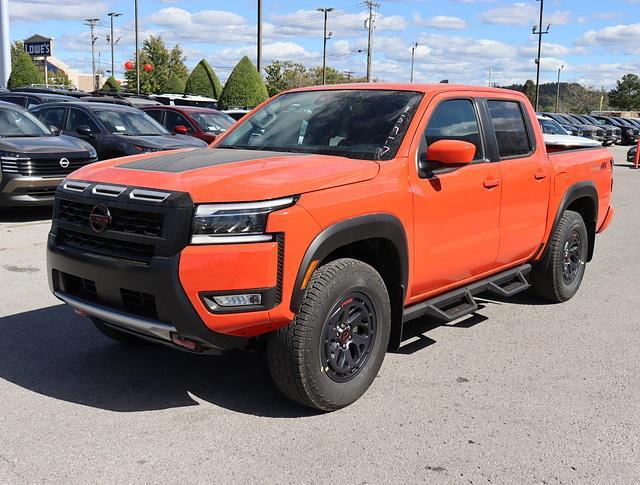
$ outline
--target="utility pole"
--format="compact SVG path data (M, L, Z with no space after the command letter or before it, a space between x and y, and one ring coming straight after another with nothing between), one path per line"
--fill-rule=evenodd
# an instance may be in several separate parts
M96 75L95 48L95 43L97 39L95 35L95 28L100 20L101 19L95 18L85 19L84 24L90 27L91 45L92 69L92 82L94 90L98 90Z
M115 77L114 52L114 18L122 15L121 13L109 12L108 15L110 18L110 37L111 59L111 76Z
M317 11L322 12L324 15L323 41L323 53L322 76L322 85L326 85L326 52L327 42L331 37L332 33L330 31L327 36L327 23L328 13L334 10L333 8L318 8Z
M537 27L535 26L533 27L532 32L534 35L538 35L538 48L536 62L537 69L536 78L535 110L538 111L539 107L539 96L540 74L541 49L542 45L542 36L549 33L550 23L547 27L546 30L542 31L543 16L544 0L536 0L540 2L539 23Z
M8 0L0 0L0 87L5 88L6 89L11 72L11 63L9 23L9 17Z
M559 113L559 109L560 91L560 76L561 72L564 67L562 64L558 70L557 85L556 105L555 113Z
M261 77L262 75L262 0L258 0L257 11L257 69Z
M489 74L488 87L491 87L492 85L492 69L490 66L488 70Z
M375 18L374 9L379 8L380 4L376 3L371 0L365 0L364 3L368 7L369 11L368 19L365 22L365 27L368 28L368 36L367 59L367 74L366 76L369 83L373 81L373 71L372 67L373 61L373 39Z
M134 0L134 10L135 48L135 58L136 80L136 93L140 95L140 68L139 64L140 59L139 50L139 19L138 4L138 0Z
M351 71L347 70L349 71L344 71L344 73L347 77L347 83L351 83L351 79L354 73L355 72Z
M411 59L411 67L410 82L413 83L414 75L415 52L415 51L418 46L417 42L412 46Z

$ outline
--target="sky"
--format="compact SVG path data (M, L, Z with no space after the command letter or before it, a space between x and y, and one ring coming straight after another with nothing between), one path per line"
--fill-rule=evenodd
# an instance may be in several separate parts
M445 78L454 83L487 85L491 71L491 81L502 86L535 78L536 37L530 33L538 21L540 2L533 0L516 2L500 0L377 0L380 5L376 13L374 44L374 77L381 81L406 82L410 77L412 47L416 42L414 79L418 82L437 82ZM563 65L562 80L610 89L626 73L640 73L640 0L545 0L543 28L550 24L549 34L544 35L541 68L541 82L555 82L559 68ZM139 0L141 38L151 34L161 35L169 46L178 44L183 48L190 69L202 58L207 59L223 81L240 58L245 55L256 61L256 0L236 0L225 2L194 0ZM319 7L335 8L328 16L328 30L333 33L327 45L328 65L363 77L366 71L367 30L363 27L367 12L364 4L351 0L263 0L263 63L268 64L272 60L292 60L311 66L320 65L322 56L322 14L315 10ZM21 40L37 33L54 38L54 55L76 70L91 72L90 34L82 19L92 17L101 18L96 47L102 67L109 69L110 61L108 12L123 13L115 19L116 57L116 78L122 78L124 61L134 58L134 27L133 0L9 0L11 40Z

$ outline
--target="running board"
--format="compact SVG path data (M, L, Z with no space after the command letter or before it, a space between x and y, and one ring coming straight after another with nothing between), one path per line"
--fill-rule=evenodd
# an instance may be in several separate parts
M531 271L531 265L527 264L506 271L428 300L405 308L403 315L403 323L427 315L446 323L451 322L478 310L478 305L473 296L486 291L505 297L510 297L531 287L526 277Z

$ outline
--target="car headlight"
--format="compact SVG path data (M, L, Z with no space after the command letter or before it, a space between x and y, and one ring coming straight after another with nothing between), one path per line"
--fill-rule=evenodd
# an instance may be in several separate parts
M90 159L94 159L97 158L97 152L95 148L92 148L89 153L89 157Z
M140 145L131 145L134 150L140 152L146 153L151 152L161 151L162 149L161 148L144 146Z
M269 241L273 239L272 235L266 234L267 218L270 213L293 205L298 197L287 197L280 199L246 203L212 204L197 205L194 213L191 244L222 244L248 242L258 242Z

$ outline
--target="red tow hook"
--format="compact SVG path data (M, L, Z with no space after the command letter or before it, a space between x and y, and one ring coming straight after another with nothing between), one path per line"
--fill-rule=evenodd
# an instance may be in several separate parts
M174 344L184 348L188 350L195 351L200 351L201 349L197 343L187 339L182 338L180 335L173 333L171 335L171 339Z
M77 308L74 308L74 311L77 315L85 317L88 317L89 315L83 311Z

